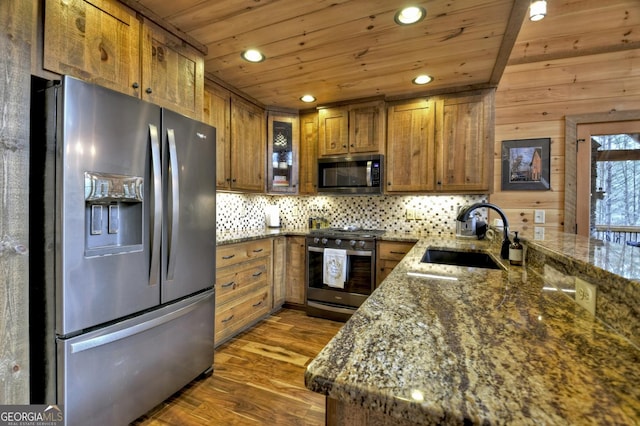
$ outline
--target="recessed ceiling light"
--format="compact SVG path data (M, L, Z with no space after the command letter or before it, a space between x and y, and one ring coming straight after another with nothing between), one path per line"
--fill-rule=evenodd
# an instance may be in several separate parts
M532 0L530 4L530 20L535 22L543 19L546 15L547 11L547 7L546 0Z
M432 80L433 82L433 77L432 77L428 75L419 75L412 80L413 83L419 85L423 85L431 82Z
M265 56L259 51L255 49L250 49L243 52L242 52L241 56L246 60L250 62L256 63L261 62L265 60Z
M400 10L395 14L394 19L395 22L400 25L408 25L416 23L424 19L426 15L426 11L423 7L411 6Z
M300 97L301 102L302 101L308 103L315 102L316 100L316 99L313 95L307 94Z

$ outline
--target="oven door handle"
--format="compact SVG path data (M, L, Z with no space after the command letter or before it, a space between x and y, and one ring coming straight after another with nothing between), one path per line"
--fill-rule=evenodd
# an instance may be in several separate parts
M346 250L346 255L350 256L351 255L367 257L373 257L373 251L369 250ZM308 249L309 252L316 252L323 253L325 249L322 247L317 247L309 246Z

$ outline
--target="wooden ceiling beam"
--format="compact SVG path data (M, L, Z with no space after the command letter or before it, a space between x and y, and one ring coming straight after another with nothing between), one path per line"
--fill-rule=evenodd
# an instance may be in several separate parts
M529 8L530 0L516 0L512 8L507 25L491 76L489 82L489 86L497 87L506 67L510 56L518 35L522 26L523 21L526 17Z

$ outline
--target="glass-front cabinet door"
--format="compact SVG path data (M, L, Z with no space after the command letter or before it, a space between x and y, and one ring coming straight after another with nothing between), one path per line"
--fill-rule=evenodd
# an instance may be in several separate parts
M269 112L268 121L268 147L269 153L268 176L268 191L271 193L297 193L298 189L299 139L299 120L298 115L278 112Z

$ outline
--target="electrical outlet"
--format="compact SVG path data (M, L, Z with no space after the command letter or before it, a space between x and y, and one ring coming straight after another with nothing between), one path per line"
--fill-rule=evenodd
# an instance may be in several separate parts
M541 224L545 223L545 210L535 210L534 213L534 223L538 223Z
M425 218L425 212L420 209L416 209L415 212L415 216L416 220L424 220Z
M544 227L536 226L534 228L534 240L544 240L545 233L545 229Z
M415 210L411 208L407 208L406 213L406 219L409 220L415 220Z
M586 309L593 315L595 315L596 305L596 286L588 282L577 277L575 277L575 298L578 304Z

